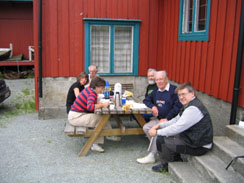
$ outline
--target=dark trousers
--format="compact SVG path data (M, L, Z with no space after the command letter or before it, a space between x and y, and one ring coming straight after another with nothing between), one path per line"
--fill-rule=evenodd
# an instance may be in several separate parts
M68 114L71 108L71 105L67 106L66 105L66 110L67 114Z
M151 114L144 114L142 115L146 122L149 122L151 117L153 117L153 115Z
M168 137L162 136L157 136L156 145L157 143L157 149L159 153L161 162L164 163L165 163L182 160L181 159L180 154L187 154L191 155L198 156L202 155L209 151L210 149L202 147L194 148L193 148L188 145L177 135L177 136Z

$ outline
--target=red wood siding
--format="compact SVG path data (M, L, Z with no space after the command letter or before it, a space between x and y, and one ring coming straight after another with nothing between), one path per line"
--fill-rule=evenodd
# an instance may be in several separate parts
M33 11L32 4L31 2L27 3L19 2L0 2L0 48L9 48L9 44L12 43L13 45L13 55L16 56L14 55L24 54L25 58L29 59L28 52L28 46L33 46Z
M140 29L139 56L139 75L144 77L149 67L159 70L165 69L168 73L170 79L180 83L190 81L196 89L203 92L226 101L231 102L232 98L238 40L240 15L241 4L241 0L211 0L211 6L209 36L209 41L178 41L179 7L179 0L78 0L80 1L72 0L43 0L43 77L58 77L77 76L80 72L84 71L84 25L83 18L102 18L125 19L141 19ZM244 93L241 89L239 104L244 107ZM241 86L243 89L244 83L242 78Z
M230 102L232 101L232 97L234 81L235 67L237 52L241 4L241 0L211 0L211 6L209 36L209 41L178 41L177 38L178 34L179 10L179 0L162 0L160 5L164 11L159 13L159 18L161 23L158 29L161 35L166 35L163 40L159 39L160 43L157 43L158 49L162 49L157 59L157 67L163 62L163 67L168 73L170 79L177 82L182 83L188 81L190 81L197 90L201 91L220 99ZM244 107L244 90L243 92L244 84L244 71L243 66L242 71L241 89L240 92L239 105Z

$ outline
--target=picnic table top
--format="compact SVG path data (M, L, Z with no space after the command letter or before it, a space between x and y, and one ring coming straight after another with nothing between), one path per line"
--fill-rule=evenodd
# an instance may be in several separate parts
M141 114L152 113L152 110L149 108L141 108L135 109L137 108L132 108L128 110L123 110L123 108L121 107L117 108L111 109L110 108L106 108L96 109L95 112L97 114Z
M138 107L140 108L134 107L130 107L130 109L124 110L121 105L120 107L116 108L109 108L111 107L106 108L96 109L95 112L97 114L141 114L152 113L152 109L145 106L146 107ZM137 98L133 97L128 97L126 98L133 101L137 101L134 103L139 103Z

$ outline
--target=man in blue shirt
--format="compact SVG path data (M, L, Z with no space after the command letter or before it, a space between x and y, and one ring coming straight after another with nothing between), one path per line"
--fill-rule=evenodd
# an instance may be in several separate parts
M150 153L145 157L137 159L137 162L142 164L147 163L154 163L155 161L155 156L157 152L156 143L156 138L152 138L148 133L150 129L154 126L159 123L165 122L175 117L179 112L182 106L182 105L179 101L177 94L175 92L176 86L169 84L167 75L166 71L158 71L157 73L156 71L155 79L158 89L155 90L144 99L143 102L146 106L152 109L152 113L155 118L153 119L148 123L144 125L143 129L150 141L150 146L148 150Z

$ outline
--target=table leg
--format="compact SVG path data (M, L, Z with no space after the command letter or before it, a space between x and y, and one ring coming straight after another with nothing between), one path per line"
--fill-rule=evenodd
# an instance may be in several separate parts
M146 122L142 116L141 114L134 114L134 115L141 127L143 127L146 123Z
M94 130L89 138L86 143L81 150L79 154L79 158L81 156L85 156L87 154L91 147L94 142L100 134L102 130L107 123L110 117L110 114L104 114L106 115L102 115L102 117L97 126Z
M119 115L112 115L114 118L122 133L125 133L125 127L122 123L122 122L118 116Z

